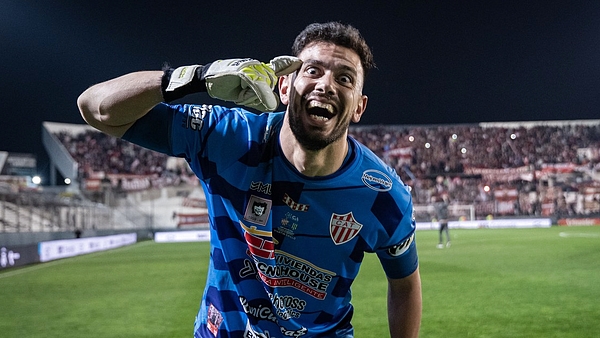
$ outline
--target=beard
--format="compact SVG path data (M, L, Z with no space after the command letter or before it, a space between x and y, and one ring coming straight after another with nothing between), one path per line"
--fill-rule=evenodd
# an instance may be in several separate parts
M324 134L323 131L318 128L304 124L298 111L302 109L293 109L291 106L288 112L289 118L290 128L294 136L303 148L310 151L317 151L323 149L338 140L345 136L350 123L348 122L341 125L336 125L333 131L328 134Z

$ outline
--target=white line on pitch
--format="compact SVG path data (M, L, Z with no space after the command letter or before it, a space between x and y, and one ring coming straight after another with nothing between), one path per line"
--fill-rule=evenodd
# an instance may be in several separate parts
M599 238L600 236L600 234L588 233L576 233L560 232L558 236L566 238L569 237L590 238Z

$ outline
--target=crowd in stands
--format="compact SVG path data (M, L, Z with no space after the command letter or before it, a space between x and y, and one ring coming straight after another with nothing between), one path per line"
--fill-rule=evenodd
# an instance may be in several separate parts
M94 172L103 172L107 174L128 174L151 175L156 174L160 175L165 169L164 167L167 156L138 146L128 142L96 131L89 130L76 135L72 135L66 132L61 132L56 135L69 153L79 165L79 172L82 178L86 178Z
M413 173L420 177L442 174L462 173L465 167L490 168L513 168L530 165L540 166L544 164L571 163L578 165L585 164L593 167L598 164L598 148L600 144L600 123L593 125L535 126L514 128L502 127L483 127L479 125L427 126L373 126L351 128L353 136L398 169L398 165L407 164L401 160L401 156L390 156L390 152L394 149L410 148L410 168ZM589 158L589 153L581 153L577 150L591 148L596 150L595 158Z
M453 204L473 204L478 207L477 213L481 215L585 215L600 213L600 121L557 121L555 122L421 126L396 125L386 126L370 126L352 125L350 131L351 135L372 150L394 169L406 183L413 187L415 204L430 204L432 198L444 192L449 194ZM167 165L168 157L95 131L88 131L74 136L63 132L56 135L79 165L81 178L89 178L93 173L147 175L158 177L182 175L189 179L190 171L180 167L171 168Z
M567 121L550 123L511 123L427 126L364 126L351 129L352 135L371 149L393 168L409 185L413 186L416 204L429 204L433 196L448 192L454 203L478 205L494 214L527 215L558 215L562 216L585 215L599 212L600 183L597 178L600 171L600 121ZM499 203L504 206L502 210L498 210Z
M135 186L148 187L155 185L167 185L178 184L182 182L189 182L195 178L187 165L181 165L183 160L175 162L171 161L169 156L144 148L124 140L107 135L91 129L77 134L72 134L63 131L55 135L64 146L74 160L78 163L79 179L84 182L88 180L106 180L111 177L115 187L122 188L121 184L127 177ZM148 184L140 184L140 180L134 177L142 178L147 177Z

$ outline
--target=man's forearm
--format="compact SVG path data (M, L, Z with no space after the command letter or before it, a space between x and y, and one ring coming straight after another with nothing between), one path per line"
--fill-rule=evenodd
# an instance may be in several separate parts
M422 307L421 284L419 270L417 269L412 275L402 279L388 279L388 318L391 338L414 338L418 337L421 321Z
M155 106L162 101L161 85L162 71L142 71L124 75L120 77L97 84L89 88L80 95L77 102L82 117L90 125L110 135L121 137L133 123L143 116Z

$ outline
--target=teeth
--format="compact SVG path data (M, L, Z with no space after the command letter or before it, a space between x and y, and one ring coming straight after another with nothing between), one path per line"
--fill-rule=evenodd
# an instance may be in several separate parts
M322 116L311 114L310 116L314 119L322 121L328 121L329 119L329 118Z
M330 104L325 103L317 101L310 101L309 104L309 108L319 108L327 110L330 114L333 114L333 110L334 110L333 106Z

